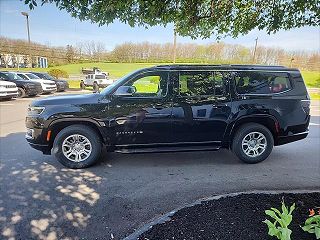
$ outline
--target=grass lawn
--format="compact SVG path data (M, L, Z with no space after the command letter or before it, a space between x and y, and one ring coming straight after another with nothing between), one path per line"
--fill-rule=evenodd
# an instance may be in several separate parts
M312 71L301 71L303 78L307 86L307 87L320 88L320 72Z
M320 94L318 93L309 93L311 99L314 100L320 100Z
M111 78L119 78L123 76L128 73L141 68L150 67L156 65L161 65L158 63L81 63L79 64L69 64L50 68L46 69L40 68L35 68L31 71L41 71L39 72L47 71L54 68L64 70L70 75L81 74L81 68L86 68L99 67L102 71L109 72ZM320 88L320 71L301 71L303 77L307 87L311 87ZM79 88L79 83L76 81L70 81L70 86ZM31 69L20 69L23 71L28 71ZM7 70L5 69L0 69L1 70ZM17 70L15 69L9 69L12 70Z

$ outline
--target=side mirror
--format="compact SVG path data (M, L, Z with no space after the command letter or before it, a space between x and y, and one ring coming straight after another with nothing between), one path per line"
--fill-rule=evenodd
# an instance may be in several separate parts
M136 91L136 87L134 86L121 86L115 91L114 96L132 96Z

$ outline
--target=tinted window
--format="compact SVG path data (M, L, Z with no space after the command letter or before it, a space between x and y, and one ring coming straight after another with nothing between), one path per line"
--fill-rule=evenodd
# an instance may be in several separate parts
M216 96L220 96L225 94L225 89L224 73L216 71L217 72L205 72L190 71L186 72L180 72L179 81L179 96L207 96L211 95Z
M106 79L106 76L104 75L95 75L95 79Z
M30 80L23 74L18 74L18 76L26 80Z
M290 81L287 73L271 72L251 72L240 72L236 73L235 82L236 80L236 91L240 94L270 94L283 92L291 89Z
M1 73L0 74L0 80L10 80L8 78L5 74Z
M29 73L28 73L25 75L31 79L39 79L39 77L33 74Z
M7 76L8 79L12 81L17 80L22 80L21 76L18 75L14 73L8 72L4 72L3 74Z
M157 97L166 96L167 92L168 73L164 72L163 73L159 72L161 73L147 73L140 75L127 83L126 86L133 86L136 88L136 92L132 96L139 97Z

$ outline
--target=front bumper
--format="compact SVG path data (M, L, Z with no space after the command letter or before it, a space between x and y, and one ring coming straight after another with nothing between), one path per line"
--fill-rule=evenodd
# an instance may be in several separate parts
M51 153L51 147L48 145L40 144L36 144L31 142L27 139L28 142L31 147L42 152L42 153L46 155L50 155Z
M51 141L46 141L47 130L43 123L43 119L35 117L31 117L27 116L25 122L25 123L27 130L25 136L26 139L28 143L29 143L31 147L44 153L45 154L49 154L51 153L52 143Z
M4 92L0 92L0 98L9 98L16 97L18 96L18 92L16 91L8 91Z
M43 93L50 93L58 91L57 90L57 88L55 87L47 87L43 89Z
M69 87L69 85L67 84L56 84L57 86L57 91L64 91L68 89Z
M38 87L26 88L26 93L28 96L32 96L37 95L42 93L43 91L41 86Z

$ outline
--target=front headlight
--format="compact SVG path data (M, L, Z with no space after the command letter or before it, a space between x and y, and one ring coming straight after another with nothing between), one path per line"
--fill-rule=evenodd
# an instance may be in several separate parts
M28 107L28 115L40 115L45 109L45 107Z

